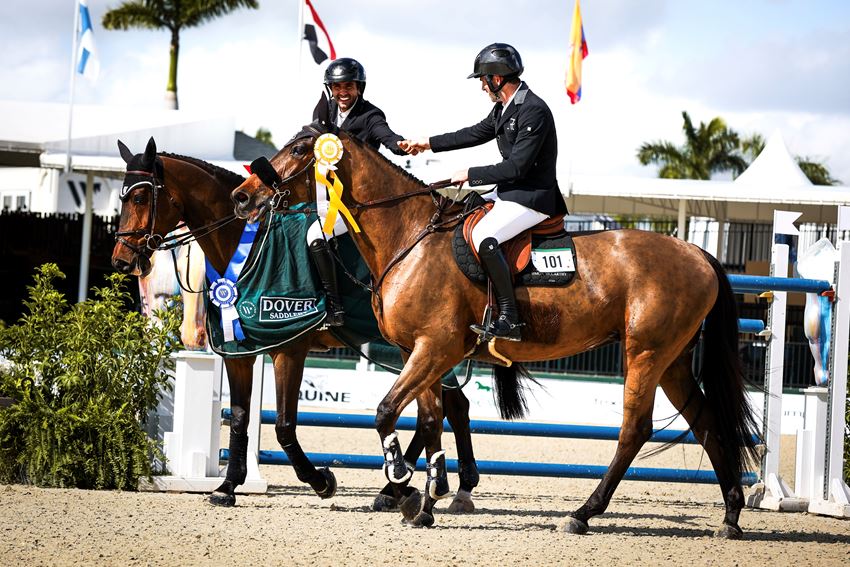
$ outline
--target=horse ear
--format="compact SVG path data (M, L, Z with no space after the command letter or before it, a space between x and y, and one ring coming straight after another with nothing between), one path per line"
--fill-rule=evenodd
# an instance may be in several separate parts
M120 140L118 140L117 143L119 150L120 155L125 162L126 162L128 165L134 156L127 146Z
M321 125L326 126L330 121L329 101L325 93L323 92L321 97L316 106L313 112L313 120L314 122L318 121Z
M156 148L156 144L153 137L151 137L148 142L144 153L143 158L144 163L153 163L155 159L157 151Z

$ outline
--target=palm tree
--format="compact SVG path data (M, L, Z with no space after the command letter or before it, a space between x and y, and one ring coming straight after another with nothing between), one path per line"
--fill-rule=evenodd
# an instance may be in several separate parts
M833 178L828 168L822 163L808 157L794 156L795 161L806 176L814 185L840 185L840 180ZM764 148L766 143L764 138L761 134L755 133L750 136L742 140L741 145L742 152L745 158L751 163L755 160Z
M679 148L669 141L659 141L642 144L637 153L638 159L643 166L652 163L661 165L658 173L660 178L689 179L709 180L713 174L732 170L734 175L742 173L748 165L739 152L739 138L736 132L728 128L720 117L713 118L708 124L702 122L695 128L688 113L683 111L683 129L685 136L685 144Z
M177 67L181 29L195 27L242 7L255 9L259 7L256 0L127 0L118 7L110 10L104 16L102 22L105 29L113 30L117 29L126 30L130 28L158 29L167 29L171 33L169 77L166 92L166 99L174 109L178 109L177 90Z

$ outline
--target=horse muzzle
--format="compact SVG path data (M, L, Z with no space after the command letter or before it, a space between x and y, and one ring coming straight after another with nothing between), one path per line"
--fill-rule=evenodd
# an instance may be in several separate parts
M140 254L134 254L130 260L117 256L113 256L112 261L112 265L115 270L126 275L134 275L140 277L145 277L152 271L152 264L150 259Z
M240 189L235 189L231 195L231 199L234 204L234 212L235 216L241 219L245 219L251 222L256 222L266 211L270 209L270 205L273 195L266 197L255 192L251 192Z

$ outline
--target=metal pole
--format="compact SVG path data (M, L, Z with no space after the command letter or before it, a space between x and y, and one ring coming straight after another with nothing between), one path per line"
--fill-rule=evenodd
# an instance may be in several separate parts
M90 260L91 237L93 217L93 208L94 176L92 171L87 171L86 180L86 184L84 188L85 198L85 204L80 261L80 269L78 293L78 302L82 302L86 300L88 291L88 280Z
M68 116L68 128L66 150L66 159L65 174L71 172L71 150L72 128L74 98L77 57L77 50L80 21L80 12L78 0L73 0L75 5L74 28L73 26L70 74L69 109Z

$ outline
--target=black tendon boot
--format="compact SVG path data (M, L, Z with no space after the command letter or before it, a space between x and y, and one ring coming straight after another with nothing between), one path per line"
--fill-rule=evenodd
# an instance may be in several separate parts
M519 318L510 269L496 239L491 237L484 240L481 244L479 250L479 255L481 262L493 285L499 312L498 318L492 321L488 329L476 324L471 325L471 329L481 335L491 334L498 338L513 341L521 341L521 335Z
M309 247L310 252L326 293L326 307L327 313L326 324L329 326L343 326L344 314L343 306L338 291L336 273L332 257L326 240L320 238L313 241Z

